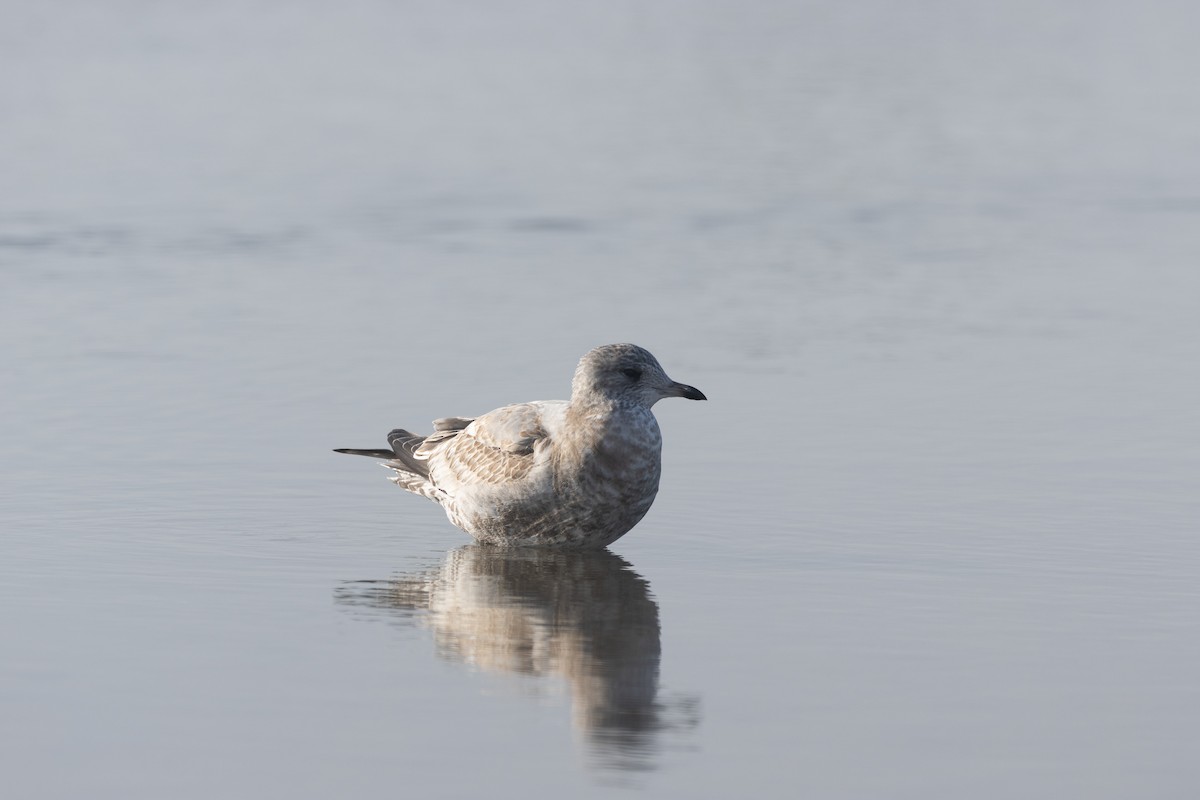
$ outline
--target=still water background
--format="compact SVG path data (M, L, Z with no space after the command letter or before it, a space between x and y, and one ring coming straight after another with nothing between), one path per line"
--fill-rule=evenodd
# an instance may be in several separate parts
M0 330L3 336L4 491L0 495L0 769L11 797L331 797L383 792L425 796L872 797L1190 797L1200 778L1200 545L1197 541L1200 190L1197 6L1184 3L788 3L113 3L0 4ZM663 489L651 514L608 553L495 555L471 547L433 505L395 490L370 461L331 454L336 446L377 446L388 429L529 399L565 397L575 360L592 345L635 340L711 401L658 405L665 441Z

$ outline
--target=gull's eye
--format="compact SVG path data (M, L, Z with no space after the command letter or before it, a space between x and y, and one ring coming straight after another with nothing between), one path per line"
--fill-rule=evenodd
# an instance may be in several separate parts
M642 369L632 368L625 368L621 370L622 374L632 381L638 381L642 374Z

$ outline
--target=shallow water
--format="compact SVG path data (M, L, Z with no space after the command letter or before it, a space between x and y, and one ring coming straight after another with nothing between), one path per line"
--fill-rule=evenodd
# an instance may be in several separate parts
M0 285L6 490L0 498L0 763L9 792L21 797L325 797L395 790L436 797L636 794L651 797L1183 797L1200 782L1200 656L1197 255L1200 251L1196 11L1183 5L1008 4L988 11L955 4L625 4L402 7L365 1L337 5L212 4L188 11L125 3L0 8ZM333 446L377 446L390 428L566 393L577 357L608 340L648 346L674 378L702 388L709 403L661 402L665 476L655 508L631 533L600 554L506 553L472 547L431 503L398 492L369 461L331 454Z

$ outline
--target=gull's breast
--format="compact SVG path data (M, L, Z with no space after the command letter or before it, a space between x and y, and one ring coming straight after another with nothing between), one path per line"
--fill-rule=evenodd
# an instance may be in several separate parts
M456 510L449 510L452 520L481 540L501 544L561 544L583 546L603 546L627 532L647 513L657 493L661 469L661 432L649 410L644 413L593 421L584 429L575 428L573 436L562 430L520 485L508 485L507 491L489 492L489 498L475 497L475 502L459 503Z

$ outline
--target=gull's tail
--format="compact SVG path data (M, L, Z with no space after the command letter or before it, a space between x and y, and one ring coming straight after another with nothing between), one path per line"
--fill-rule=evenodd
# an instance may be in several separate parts
M400 428L389 432L387 439L392 449L360 449L346 448L333 450L336 452L385 459L388 467L400 472L411 473L423 479L427 479L429 475L428 463L416 457L416 451L427 438Z
M430 447L452 439L473 422L473 418L459 417L448 417L433 421L435 432L426 437L403 429L396 429L390 432L387 438L392 450L378 449L355 449L351 448L335 449L335 452L366 456L383 459L383 465L396 473L388 479L402 488L440 503L447 496L431 482L428 459Z
M345 448L334 449L334 452L365 456L382 459L382 465L396 473L388 479L406 490L438 501L436 490L429 480L429 468L426 460L416 457L416 451L425 441L427 437L412 433L403 429L395 429L388 434L388 440L393 449L367 449Z

